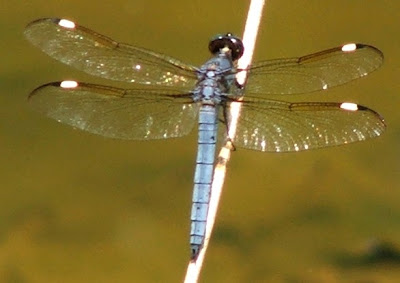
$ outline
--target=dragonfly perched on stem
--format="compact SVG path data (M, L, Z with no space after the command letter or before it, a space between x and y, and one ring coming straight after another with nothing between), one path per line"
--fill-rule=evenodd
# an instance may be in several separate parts
M105 36L65 19L48 18L34 21L25 28L25 35L30 42L55 59L89 74L111 80L144 85L140 88L128 89L74 81L52 82L39 87L29 95L29 101L35 109L58 121L89 132L107 137L131 140L164 139L184 136L192 130L198 116L198 148L194 181L190 241L192 259L196 258L203 244L207 217L219 122L230 124L229 109L232 102L242 103L241 111L235 136L226 138L233 140L234 146L267 152L291 152L346 144L380 136L385 130L384 120L378 113L364 106L348 102L290 102L268 99L268 95L287 95L325 90L367 75L379 67L383 61L383 54L372 46L361 44L348 44L301 57L261 61L244 70L237 69L235 63L242 55L244 48L240 39L230 34L216 36L208 45L213 57L200 67L190 65L168 56L135 46L119 43ZM240 71L248 71L248 82L245 87L237 83L235 76ZM244 90L247 96L241 96Z

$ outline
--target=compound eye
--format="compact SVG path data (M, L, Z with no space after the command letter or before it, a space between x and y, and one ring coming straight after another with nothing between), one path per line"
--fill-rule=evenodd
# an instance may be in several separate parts
M244 50L244 47L242 41L237 37L236 37L229 33L228 33L224 35L218 35L212 39L209 43L209 49L212 54L216 54L220 52L221 49L226 48L226 47L230 49L231 53L232 60L235 61L239 59L243 54Z

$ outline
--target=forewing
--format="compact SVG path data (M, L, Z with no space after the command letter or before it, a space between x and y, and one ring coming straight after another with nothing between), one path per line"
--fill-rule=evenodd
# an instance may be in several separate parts
M191 94L174 92L167 90L122 89L93 84L68 82L54 82L39 87L30 94L29 100L34 109L58 121L89 132L111 138L135 140L172 138L188 134L193 127L198 110L198 105L192 101Z
M315 91L328 89L335 86L341 85L358 78L365 76L378 68L383 63L383 56L382 52L372 46L361 44L349 44L297 58L280 59L264 61L256 63L249 69L249 77L245 92L255 94L289 94L306 93Z
M171 57L141 48L125 44L119 43L105 36L67 20L51 18L47 18L34 21L25 28L25 36L30 42L52 57L62 62L92 75L108 79L120 81L151 85L172 86L176 88L180 88L189 90L196 84L196 68L190 65L185 64Z
M236 135L232 142L237 146L255 150L271 152L285 152L296 151L334 146L360 141L379 136L384 132L386 126L382 117L376 112L366 107L351 103L315 102L292 103L281 101L254 99L246 97L242 104Z

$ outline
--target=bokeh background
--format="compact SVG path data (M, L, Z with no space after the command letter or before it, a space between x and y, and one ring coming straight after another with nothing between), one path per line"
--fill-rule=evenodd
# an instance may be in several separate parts
M189 222L196 143L196 131L186 138L160 141L136 142L112 140L82 132L43 117L29 108L26 95L36 87L50 81L73 79L93 82L98 80L53 60L31 45L23 37L23 29L30 21L44 17L66 17L119 41L146 47L197 65L208 59L207 44L213 34L229 31L242 34L249 1L172 0L56 1L33 0L29 1L2 1L0 9L0 282L179 282L183 279L189 257ZM268 0L257 45L255 60L300 56L350 42L361 42L377 46L385 54L385 63L379 70L367 77L322 93L303 95L304 101L350 101L366 105L379 112L387 119L387 133L377 139L341 147L290 154L268 154L244 150L233 152L218 217L201 278L201 282L398 282L400 275L400 81L400 0L369 1L361 0Z

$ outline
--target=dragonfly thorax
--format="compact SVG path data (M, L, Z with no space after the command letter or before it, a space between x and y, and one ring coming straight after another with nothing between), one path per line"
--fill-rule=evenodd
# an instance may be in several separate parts
M196 100L200 101L204 104L212 104L212 105L220 103L223 95L229 92L231 86L234 81L234 76L235 70L230 54L231 53L221 52L209 60L199 69L198 78L198 82L197 87L195 91Z

